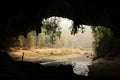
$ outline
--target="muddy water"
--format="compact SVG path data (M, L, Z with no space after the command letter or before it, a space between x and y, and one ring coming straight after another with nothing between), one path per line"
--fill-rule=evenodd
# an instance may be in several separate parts
M82 56L74 58L69 59L59 60L47 62L40 63L40 64L48 66L53 66L66 65L72 65L73 69L73 72L78 75L88 76L89 69L88 66L91 65L92 59L88 58L84 55L82 55Z

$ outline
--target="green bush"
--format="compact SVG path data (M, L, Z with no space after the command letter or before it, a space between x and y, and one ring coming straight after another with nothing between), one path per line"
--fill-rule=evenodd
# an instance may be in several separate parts
M114 37L113 33L109 28L105 27L97 26L99 27L92 27L92 28L94 39L93 45L95 53L96 53L96 57L103 57L111 55L113 52Z

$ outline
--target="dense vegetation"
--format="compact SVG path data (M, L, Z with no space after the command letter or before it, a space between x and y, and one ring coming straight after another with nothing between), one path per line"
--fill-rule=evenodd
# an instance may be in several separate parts
M81 26L81 24L78 30L79 33L75 34L77 35L73 35L71 34L73 30L73 22L69 20L67 22L70 24L66 26L62 25L61 26L61 22L66 19L64 19L60 17L50 17L52 18L43 19L42 23L43 25L41 27L41 33L35 34L38 32L34 30L28 33L26 37L25 37L22 35L17 38L16 38L12 40L11 41L11 46L16 47L20 47L29 49L34 47L35 48L52 47L59 48L63 47L61 48L91 48L92 45L91 44L93 39L89 36L92 36L90 31L91 31L90 28L88 28ZM91 40L85 40L89 38ZM85 32L84 29L85 31L85 29L86 28L86 30ZM84 32L84 34L82 33ZM88 38L85 38L86 37Z
M11 46L18 47L27 47L25 48L39 47L39 48L42 47L54 47L54 45L56 45L60 46L60 39L59 41L62 31L61 33L61 28L62 27L58 26L59 22L59 18L58 20L55 16L53 19L49 19L48 17L48 19L44 19L42 23L43 23L43 26L41 28L42 32L37 35L35 30L32 31L27 34L27 37L25 37L22 35L17 38L11 40L11 44L12 42Z
M105 27L98 26L96 27L92 27L92 33L93 31L94 39L95 39L93 43L94 50L96 54L96 58L103 57L112 56L118 54L119 48L120 46L117 46L117 45L119 41L114 35L113 33L109 28Z

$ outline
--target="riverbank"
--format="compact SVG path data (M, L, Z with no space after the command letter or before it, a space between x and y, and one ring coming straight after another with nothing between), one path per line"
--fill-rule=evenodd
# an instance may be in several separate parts
M51 66L47 66L37 63L22 61L13 61L11 57L10 59L10 56L5 52L0 52L0 62L1 60L0 67L0 80L6 80L10 79L15 80L25 80L23 79L29 80L33 80L37 79L42 80L40 79L45 80L75 80L73 79L77 80L82 79L82 80L84 79L85 80L86 76L76 75L73 71L73 66L71 65L67 65Z
M57 66L44 66L38 63L35 63L23 61L12 61L8 54L4 52L0 52L1 62L0 67L0 79L3 80L8 78L10 79L14 79L15 77L15 80L28 79L32 80L36 79L51 80L49 79L56 80L62 80L58 77L62 77L63 80L74 80L76 77L78 80L81 79L81 75L78 75L74 74L73 70L73 66L71 65L63 65L64 66L60 67L62 65ZM86 76L82 76L82 80L120 80L120 56L115 56L117 57L107 58L101 58L97 59L94 61L92 61L92 65L88 65L89 69L87 78ZM84 55L77 57L68 59L71 60L73 60L73 62L79 61L81 62L84 61L83 64L91 58L86 54L82 54ZM83 70L80 66L82 65L79 65L75 70L79 69ZM47 79L43 79L47 77L49 78ZM66 75L66 79L64 78ZM71 76L72 78L68 77ZM58 61L57 63L59 63ZM78 63L80 62L76 62ZM59 70L59 74L58 72ZM78 68L79 67L81 68Z

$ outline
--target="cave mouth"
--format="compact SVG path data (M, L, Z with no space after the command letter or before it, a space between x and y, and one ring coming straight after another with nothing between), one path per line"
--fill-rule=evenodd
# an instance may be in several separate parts
M93 49L92 44L94 40L92 32L91 26L85 25L80 26L80 30L79 28L76 34L72 34L73 25L73 21L66 18L58 17L51 17L46 19L43 19L42 23L44 24L40 27L41 29L41 33L37 34L38 33L34 30L28 33L27 32L27 37L25 37L22 35L18 36L17 40L15 37L12 41L11 39L11 44L10 51L19 50L25 50L42 49L46 49L46 50L50 48L51 51L49 51L50 54L54 54L55 50L54 52L50 52L52 51L51 49L55 48L55 49L57 48L66 49L65 53L67 50L68 48L68 50L67 54L68 53L72 51L69 51L69 49L74 49L84 51L84 50L88 51L93 52ZM36 53L39 53L39 51L36 51ZM45 52L44 52L42 53L47 53ZM62 52L61 52L59 53L64 53ZM57 52L59 52L58 50ZM75 53L77 53L76 51ZM82 53L84 52L80 52ZM86 53L85 51L84 53ZM78 52L79 54L79 51Z
M42 23L44 24L41 27L41 33L37 34L36 35L36 31L34 30L28 33L26 38L22 35L19 36L17 40L15 38L12 42L12 45L9 52L13 59L17 61L27 61L37 63L39 63L43 65L51 66L66 65L71 65L73 66L73 70L76 74L81 75L88 75L89 70L87 66L90 65L91 65L92 58L94 54L93 52L92 43L94 39L93 36L91 27L87 25L81 25L76 34L72 34L73 21L66 18L58 17L49 17L51 18L43 19Z
M91 65L94 58L95 57L99 58L100 57L108 56L112 54L113 54L111 50L115 50L112 48L116 45L113 45L109 44L114 42L114 35L109 28L101 26L97 26L79 25L75 35L73 32L74 30L75 29L73 25L74 23L73 21L66 18L58 17L49 17L51 18L43 19L42 23L44 24L41 27L40 25L41 33L36 34L38 33L34 30L28 33L26 37L22 35L21 35L16 38L11 39L11 47L9 48L9 52L8 52L14 61L22 61L26 62L38 63L45 66L54 66L67 65L71 65L72 67L73 72L78 75L88 76L89 70L88 66Z

